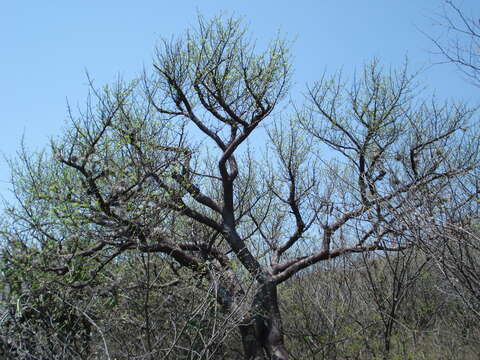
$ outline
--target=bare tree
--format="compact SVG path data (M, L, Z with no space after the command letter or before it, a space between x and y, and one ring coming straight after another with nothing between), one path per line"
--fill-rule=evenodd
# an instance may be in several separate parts
M480 217L478 200L480 192L478 173L473 173L470 177L463 179L463 183L453 185L443 194L444 204L439 204L426 206L426 212L414 220L410 216L403 219L411 224L415 221L419 228L415 234L422 249L437 265L439 270L449 284L447 291L452 292L464 302L475 317L480 318L480 294L479 290L480 280L480 248L479 223ZM436 212L434 207L443 206L442 219L431 215Z
M471 15L456 5L454 1L448 0L444 2L443 12L434 19L435 23L445 32L438 36L427 35L434 44L438 51L437 54L441 56L442 62L453 63L466 77L470 82L476 86L480 86L480 19L479 14L475 15Z
M431 216L421 218L421 227L427 232L418 232L428 241L422 242L424 250L433 258L457 295L461 297L478 318L480 281L478 224L479 220L478 195L480 190L478 182L478 172L472 175L453 185L444 194L445 204L435 206L443 206L443 217L441 221ZM480 86L480 19L474 14L470 14L465 10L456 5L454 1L445 1L443 12L436 20L437 24L446 32L439 37L429 36L445 62L454 63L474 86ZM434 210L431 205L425 213L431 214ZM478 201L469 201L476 198Z
M366 289L360 293L371 302L379 316L383 325L380 331L382 335L383 344L382 353L384 359L390 359L392 350L392 339L395 333L395 329L402 325L401 312L402 304L408 296L422 272L427 265L428 261L418 261L418 252L414 249L407 249L404 253L392 254L386 253L384 259L377 260L372 262L368 261L364 258L361 264L364 266L364 271L359 273L365 278ZM382 268L378 269L380 263Z
M183 270L177 274L192 273L210 286L211 294L238 329L245 359L288 359L277 290L279 285L315 264L349 254L380 251L399 252L416 244L409 237L397 235L411 230L400 220L405 213L421 210L424 203L436 201L437 195L454 179L468 175L477 165L477 151L469 145L466 129L473 111L462 104L438 104L417 99L413 79L406 70L385 72L375 61L349 84L339 76L324 78L309 88L305 104L286 116L274 111L288 93L291 70L286 42L276 38L264 52L257 52L240 20L215 18L209 22L200 17L198 27L176 40L162 42L157 49L152 72L128 84L120 82L98 91L94 86L85 110L71 116L71 126L63 138L53 142L51 151L34 156L25 151L19 155L20 166L13 165L14 189L19 204L8 209L9 224L2 233L6 241L18 241L35 249L35 268L63 275L71 286L79 288L87 286L131 252L159 255ZM246 142L260 133L267 140L263 162ZM265 135L259 125L269 125Z

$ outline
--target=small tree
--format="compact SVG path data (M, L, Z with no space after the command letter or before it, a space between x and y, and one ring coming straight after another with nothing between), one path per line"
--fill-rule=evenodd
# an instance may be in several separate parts
M464 133L473 111L461 104L440 105L417 100L412 77L404 70L387 73L374 61L349 86L340 76L326 77L309 88L305 105L284 116L275 111L288 93L291 70L286 42L276 38L264 52L257 52L240 21L233 19L206 21L200 17L198 28L175 40L162 42L157 50L152 72L128 84L120 82L100 90L93 88L85 110L71 117L71 125L64 137L52 143L51 151L33 156L24 151L20 165L13 168L13 186L19 204L6 211L10 223L2 233L7 241L18 241L37 250L36 268L69 277L81 265L82 273L68 279L73 287L86 286L130 252L157 254L210 284L217 303L237 326L246 359L288 359L277 290L281 284L312 265L344 255L379 251L397 252L415 245L404 233L412 230L399 220L404 214L422 210L423 203L437 201L439 193L455 179L470 173L477 164L477 152L470 146ZM245 145L256 134L266 140L264 160ZM262 135L261 124L267 125L267 132Z

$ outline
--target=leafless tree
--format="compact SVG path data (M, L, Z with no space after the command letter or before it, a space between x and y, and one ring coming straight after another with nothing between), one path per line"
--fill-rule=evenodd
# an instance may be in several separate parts
M451 287L464 301L478 317L480 275L479 258L479 239L478 234L479 212L478 205L479 187L478 180L480 175L476 172L458 182L451 184L443 195L444 203L429 204L424 213L429 216L421 216L415 220L423 231L418 231L417 235L429 241L422 241L423 248L437 263L440 270L449 282ZM443 11L435 20L436 24L444 31L440 36L427 35L436 47L443 62L454 63L470 82L476 86L480 86L480 14L471 14L453 1L444 1ZM442 218L434 215L439 207L442 207ZM404 219L412 223L411 216ZM478 142L478 136L475 141Z
M440 271L450 286L444 291L453 290L454 294L463 300L475 317L480 318L480 294L479 290L480 280L480 268L479 203L478 198L480 193L478 172L470 177L469 181L453 187L445 195L448 204L440 204L444 206L442 219L435 216L420 216L415 219L416 223L423 230L417 230L416 235L423 251L435 261ZM427 213L431 214L435 211L429 208ZM412 222L411 217L406 217L405 220Z
M480 86L480 14L470 14L465 10L461 9L454 1L446 0L444 3L443 11L432 20L443 30L442 34L435 36L427 33L427 35L436 47L438 55L442 58L441 62L454 63L471 83L476 86Z
M359 292L370 301L374 307L381 320L382 325L381 332L383 343L382 354L384 359L389 359L392 351L392 339L396 328L402 326L401 312L402 304L410 294L411 291L414 287L416 280L421 276L422 272L427 266L429 260L418 261L418 257L416 249L407 249L403 253L393 254L385 253L383 258L374 262L366 261L365 257L361 263L364 267L364 271L360 272L365 278L366 290ZM381 265L381 269L377 268Z

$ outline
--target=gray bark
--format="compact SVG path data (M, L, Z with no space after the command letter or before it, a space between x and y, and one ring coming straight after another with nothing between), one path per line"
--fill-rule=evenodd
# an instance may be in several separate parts
M272 282L268 282L265 284L261 285L256 294L252 306L252 311L240 327L240 332L245 354L245 359L250 360L288 360L289 357L284 344L282 321L278 305L277 290L276 284Z

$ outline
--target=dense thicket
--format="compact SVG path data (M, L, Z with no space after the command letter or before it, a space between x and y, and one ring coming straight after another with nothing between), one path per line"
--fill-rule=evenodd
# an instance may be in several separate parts
M480 329L474 314L450 289L450 285L431 261L411 252L398 256L371 258L348 258L294 277L280 288L282 315L286 322L285 330L290 356L295 359L476 359L480 348L478 341ZM25 288L18 306L14 298L9 300L8 311L1 328L2 349L7 359L108 359L156 358L163 359L235 359L241 357L242 347L235 333L236 324L224 315L209 295L209 286L194 279L161 287L176 278L156 257L147 259L137 256L128 260L122 269L116 269L116 282L105 286L74 292L63 286L58 287L44 280L42 288L32 294ZM55 293L55 297L45 297L49 293ZM156 273L161 268L165 273Z

